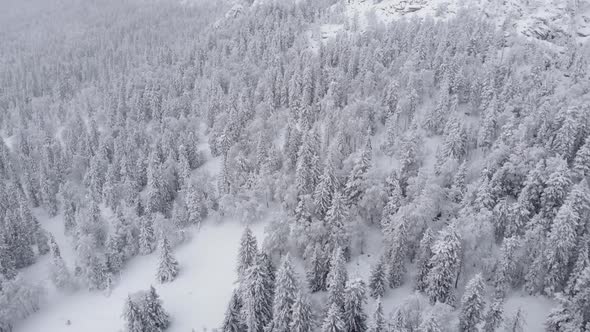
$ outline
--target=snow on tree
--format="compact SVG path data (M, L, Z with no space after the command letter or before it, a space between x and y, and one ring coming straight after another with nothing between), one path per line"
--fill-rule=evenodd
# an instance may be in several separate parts
M307 283L309 288L312 293L315 292L327 290L326 280L329 270L325 254L320 244L316 244L314 248L313 252L308 264L306 275Z
M242 293L243 309L242 313L247 332L263 332L265 327L272 321L272 290L270 289L268 280L269 276L267 270L262 264L261 260L257 258L250 267L246 269L243 281Z
M328 229L328 235L331 247L334 248L341 247L346 253L348 250L349 242L349 238L346 226L348 211L344 197L337 191L333 196L331 205L326 215L325 221Z
M330 270L327 277L328 295L328 302L330 305L335 304L340 308L340 311L344 310L344 305L346 284L348 277L345 265L345 260L343 252L341 248L336 248L333 253L330 262Z
M316 208L318 215L322 217L326 214L330 207L332 202L332 198L334 193L339 186L335 174L334 166L332 160L332 158L328 157L325 165L323 173L320 178L318 184L315 189L313 197L314 197L314 204Z
M254 264L258 250L257 247L257 242L250 228L246 227L242 235L240 242L240 247L239 251L238 258L237 270L239 279L243 279L245 277L245 273L248 268Z
M144 326L146 327L146 331L152 331L157 332L166 330L170 324L170 318L168 313L164 310L162 306L162 302L154 287L150 285L150 289L145 296L142 310L145 321L144 322Z
M518 271L517 260L516 254L521 244L521 238L511 237L509 238L505 238L502 244L501 253L496 268L494 279L494 283L495 289L498 294L505 295L512 285L513 285L519 280L516 280Z
M151 253L155 250L156 238L154 233L153 224L153 219L149 216L144 216L140 218L139 237L139 253L143 255L147 255Z
M163 309L161 300L154 287L150 286L150 291L142 291L129 295L126 301L122 315L124 319L127 332L161 332L166 330L170 324L170 318L168 313Z
M576 154L573 165L573 169L577 174L578 176L582 177L586 177L590 176L590 136L586 138L584 145L580 148Z
M368 286L370 291L370 296L376 299L383 297L385 293L387 285L387 279L385 267L385 259L387 258L382 256L372 268L370 274Z
M389 247L387 265L388 265L387 276L388 283L391 288L396 288L402 285L406 271L407 239L408 235L407 228L408 219L404 211L400 211L394 217L392 222L390 222L390 226L391 230L386 232L390 238L389 241Z
M551 226L551 230L547 237L547 242L545 255L545 265L547 269L544 282L545 286L545 291L549 294L563 290L566 284L570 270L569 266L571 261L574 256L577 237L576 234L576 228L579 220L579 216L569 204L563 204L559 210Z
M295 174L297 190L299 194L311 194L313 191L318 181L320 174L318 160L319 162L318 148L317 146L320 140L314 130L311 130L304 134L303 142L299 150L297 159L296 176Z
M546 186L541 195L541 204L544 215L548 218L553 218L556 214L559 208L565 200L571 183L570 174L566 161L559 156L547 160L547 171L550 172L546 182Z
M420 242L417 263L416 262L417 271L415 283L415 289L421 291L425 291L427 288L427 277L429 273L431 268L430 261L433 255L432 248L435 239L430 228L428 228L424 233Z
M59 289L67 289L73 287L73 282L72 277L65 263L65 262L61 256L59 248L52 235L50 235L50 249L51 255L50 276L51 280L55 286Z
M353 168L346 181L344 192L344 196L349 204L354 204L358 201L364 190L364 184L367 172L372 163L372 150L370 136L367 136L365 144L359 159L355 163Z
M312 332L314 324L313 323L312 310L310 305L303 293L299 290L296 295L295 300L292 307L292 316L291 321L289 327L291 332Z
M170 282L174 280L178 274L178 263L172 254L170 245L167 238L164 236L160 242L159 249L160 254L159 259L159 265L156 277L157 277L158 282L163 283Z
M485 285L481 274L477 274L469 281L467 285L461 301L461 310L459 316L459 331L476 332L478 331L478 325L483 317L483 312L485 304L483 298Z
M336 303L332 303L321 326L321 332L342 332L347 331L341 307Z
M504 309L503 308L504 304L504 300L501 296L493 300L488 309L485 315L484 319L483 332L494 332L502 325Z
M125 303L124 309L122 315L126 323L125 325L127 332L141 332L145 331L145 329L142 314L137 304L133 300L129 295Z
M456 230L455 225L451 224L440 232L439 238L432 247L433 255L430 261L431 268L426 280L427 286L426 293L432 303L439 302L453 305L455 298L453 288L456 276L457 276L460 263L460 258L461 242Z
M373 313L371 322L370 322L368 331L371 332L383 332L387 331L386 321L384 316L383 307L381 302L381 298L377 299L377 303L375 309Z
M366 291L364 283L361 279L348 280L348 282L345 290L344 313L345 331L352 332L363 332L367 330L367 316L364 311L364 305L366 302Z
M234 290L231 297L230 301L226 310L224 319L221 328L221 332L240 332L245 330L242 320L241 314L242 306L241 300L238 291Z
M524 330L525 323L525 319L523 311L520 307L515 312L505 318L504 323L504 330L507 332L523 332Z
M292 322L293 308L298 287L298 284L295 273L288 253L284 257L281 265L277 272L273 305L273 318L270 330L274 332L285 332L289 331L291 320Z

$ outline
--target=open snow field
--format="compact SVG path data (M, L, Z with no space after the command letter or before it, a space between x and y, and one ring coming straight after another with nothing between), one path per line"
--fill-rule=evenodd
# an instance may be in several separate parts
M210 330L219 326L222 322L227 304L230 298L236 278L235 267L240 239L244 225L234 221L219 222L204 222L200 230L192 230L193 236L190 241L175 248L174 253L179 262L180 273L177 279L171 283L161 285L156 283L155 277L158 261L158 252L132 259L125 268L118 283L114 286L109 297L105 293L80 290L70 294L56 293L49 280L44 281L50 290L49 305L44 305L39 312L31 316L15 327L15 332L32 332L36 331L53 332L88 332L123 331L124 322L121 316L124 302L129 293L148 289L150 285L154 285L172 319L171 332L183 332ZM29 268L28 277L32 279L47 275L48 257ZM69 268L73 266L71 247L63 236L57 239ZM55 234L64 234L59 232L63 224L59 216L42 223L48 230ZM261 243L264 224L252 225L252 230ZM72 324L67 325L68 319Z

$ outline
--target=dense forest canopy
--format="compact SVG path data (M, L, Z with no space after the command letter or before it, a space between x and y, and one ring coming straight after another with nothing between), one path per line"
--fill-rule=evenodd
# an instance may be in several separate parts
M221 327L223 332L236 331L522 331L525 323L522 311L503 313L504 299L514 293L529 293L554 300L555 308L546 319L546 331L590 331L590 104L589 49L573 33L551 43L513 33L509 19L501 25L469 6L448 17L404 18L387 23L347 16L346 1L196 1L96 0L8 1L0 19L0 324L0 331L10 331L18 322L42 308L48 287L72 291L83 288L97 292L114 288L127 263L136 256L157 253L160 261L154 282L173 282L183 265L173 256L174 247L191 239L186 234L202 224L236 219L248 226L269 219L263 242L255 238L247 226L241 241L237 269L238 284ZM153 287L120 303L128 331L161 331L175 324ZM68 268L53 234L45 230L42 215L63 216L63 229L77 256ZM365 257L373 241L380 243L368 280L348 276L349 262ZM34 283L22 275L44 255L50 255L50 284ZM414 291L403 305L393 308L382 305L389 292L409 284ZM325 27L338 27L326 35Z

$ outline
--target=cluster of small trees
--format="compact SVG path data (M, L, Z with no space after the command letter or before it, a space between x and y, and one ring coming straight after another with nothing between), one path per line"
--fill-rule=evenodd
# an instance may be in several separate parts
M134 293L127 298L124 308L123 315L125 322L126 330L129 332L161 332L167 329L170 324L170 318L167 312L163 309L161 300L154 287L152 286L149 291Z

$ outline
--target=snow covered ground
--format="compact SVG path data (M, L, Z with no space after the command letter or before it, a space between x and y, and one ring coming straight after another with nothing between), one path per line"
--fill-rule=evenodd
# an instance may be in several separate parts
M169 312L172 318L171 332L199 331L218 327L221 323L236 280L235 266L239 242L244 226L232 220L226 220L219 222L208 220L199 231L193 230L193 237L189 242L176 248L174 253L180 265L180 273L177 279L171 283L162 285L156 284L155 277L158 261L158 252L132 259L123 271L119 283L115 285L110 295L98 292L90 292L81 290L71 294L59 293L55 291L48 280L44 281L49 289L49 305L43 306L41 310L15 327L15 332L29 332L40 331L51 332L82 331L87 332L122 331L124 323L121 317L124 302L128 294L155 286L163 301L164 308ZM31 279L47 275L48 262L47 257L31 267L26 273ZM62 249L62 254L70 269L73 264L73 251L64 236L56 238ZM44 227L56 235L63 234L61 217L56 217L43 222ZM252 230L261 243L264 223L252 225ZM72 324L67 325L68 319Z

